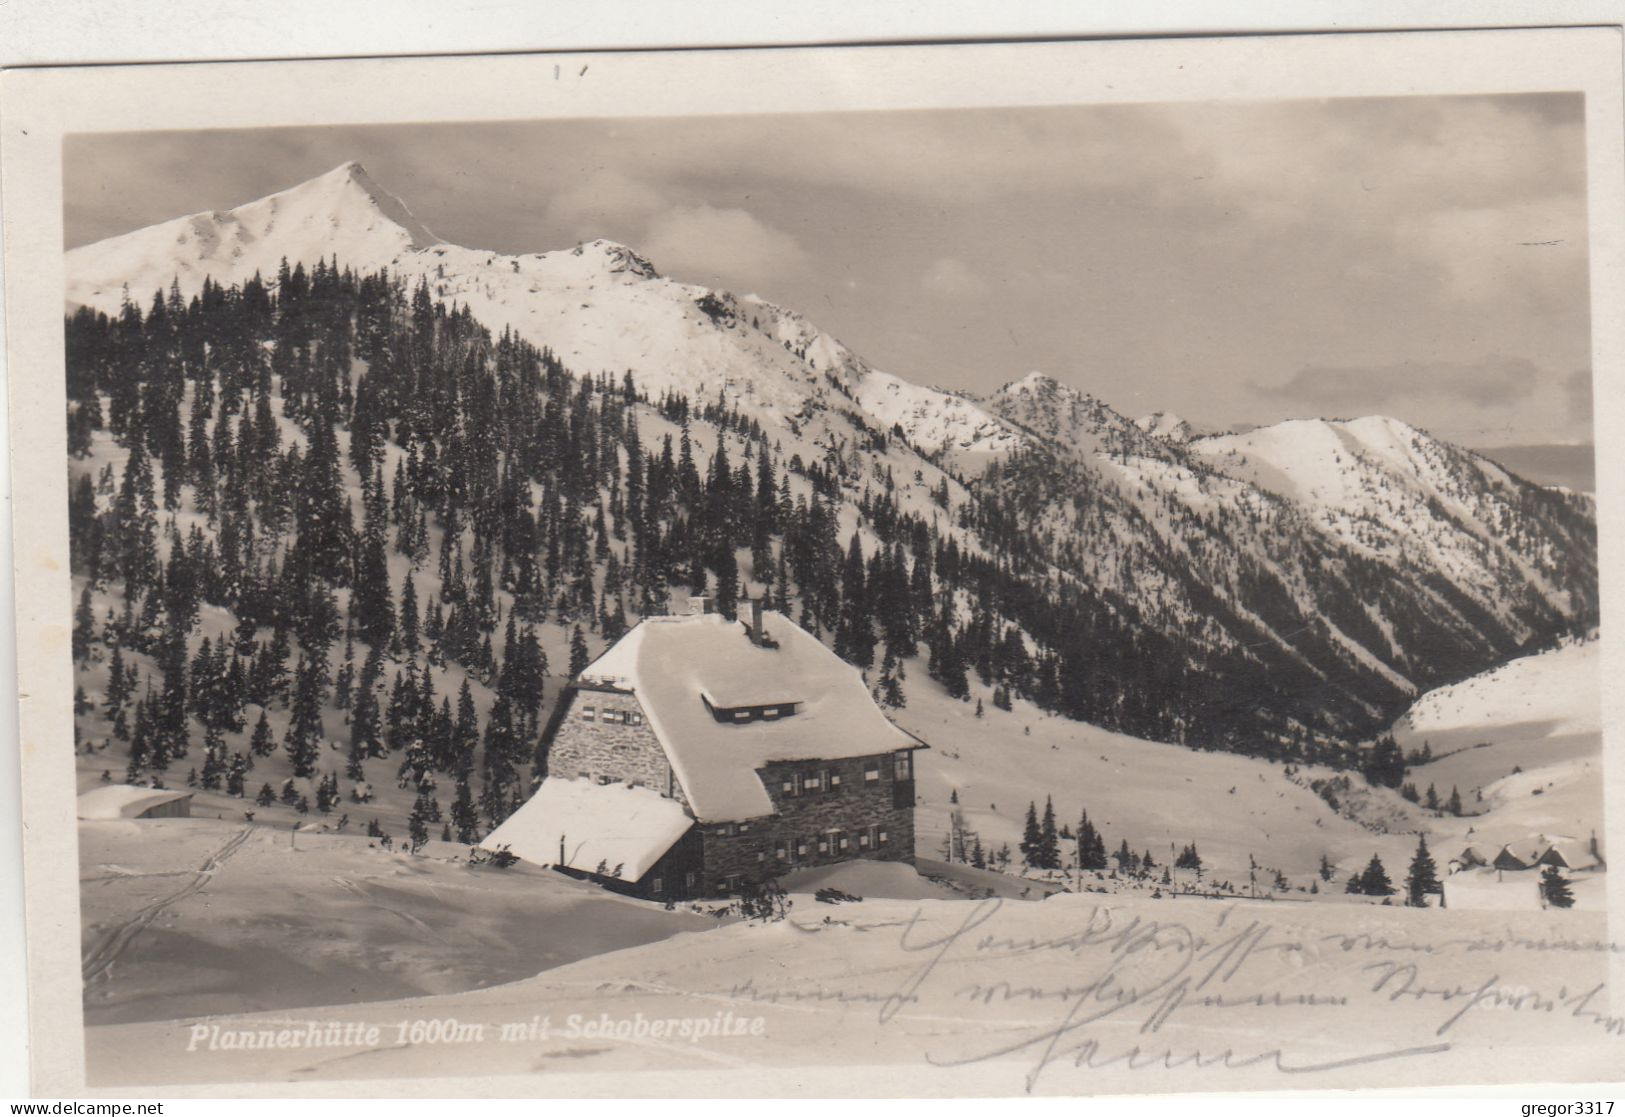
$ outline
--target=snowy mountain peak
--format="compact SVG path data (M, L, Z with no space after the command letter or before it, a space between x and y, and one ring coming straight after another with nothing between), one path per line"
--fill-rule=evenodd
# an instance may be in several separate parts
M1192 439L1194 432L1190 424L1174 413L1163 411L1157 411L1135 420L1135 426L1148 435L1178 444L1184 444Z
M1047 374L1035 370L1020 379L1006 383L998 390L998 394L1027 391L1054 392L1065 388L1060 382Z
M577 245L571 252L572 256L602 260L606 271L615 274L629 274L646 279L659 279L660 275L648 259L626 245L602 237Z
M381 187L373 180L360 162L352 160L317 178L274 197L289 199L303 191L321 184L330 190L311 189L311 194L323 196L321 200L339 203L336 209L346 209L344 194L349 192L351 202L359 202L363 213L369 208L385 219L407 232L409 239L408 248L422 249L441 242L440 238L415 218L408 207L398 198ZM338 192L339 198L332 198L333 189ZM350 216L356 216L352 206Z
M71 250L66 255L67 301L116 314L127 290L138 301L176 281L184 295L196 294L206 275L225 285L244 282L257 273L272 278L284 259L309 266L319 259L337 259L341 265L369 270L388 265L402 253L425 249L441 242L400 200L377 185L358 162L350 161L301 184L233 208L192 214Z
M1104 436L1132 436L1136 439L1144 438L1138 429L1125 417L1092 395L1060 382L1051 376L1035 371L1002 387L988 398L989 405L1001 416L1047 439L1065 444L1092 443Z

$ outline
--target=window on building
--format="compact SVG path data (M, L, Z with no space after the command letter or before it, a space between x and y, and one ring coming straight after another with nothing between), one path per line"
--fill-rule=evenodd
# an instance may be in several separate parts
M635 726L642 724L643 718L641 712L637 711L626 711L624 719L626 724Z
M775 859L784 862L788 862L790 858L790 847L788 842L784 839L779 839L775 841Z
M895 753L895 778L900 781L912 779L912 753L906 750Z
M685 874L685 887L690 890L695 888L697 877L697 873L690 871Z
M807 838L798 839L795 847L796 853L796 860L803 860L807 858L809 851L809 844Z
M869 762L865 766L864 778L866 782L871 781L878 781L880 778L880 764L877 762Z
M828 856L830 851L829 835L825 834L819 836L817 844L817 851L820 856Z
M732 720L736 722L747 722L751 720L752 715L749 710L737 710L732 713Z
M885 846L889 844L889 837L886 829L882 828L878 830L877 843L880 846Z
M778 708L774 707L766 708L762 713L762 717L766 720L775 720L780 716Z
M762 862L766 860L766 851L758 850L756 854L756 862Z
M588 721L594 721L596 718L596 711L594 706L590 705L583 705L581 712L582 719Z
M826 786L831 791L838 791L841 785L841 777L839 771L835 769L829 769L826 773Z
M858 843L860 849L869 849L872 845L872 839L869 831L865 831L859 833Z
M621 715L619 711L609 708L605 708L601 720L605 723L619 723L621 720Z
M792 775L785 778L782 782L782 791L785 796L790 797L795 797L798 792L798 780Z
M802 785L804 789L809 791L822 790L823 785L821 773L814 772L814 773L805 774L802 779Z
M730 874L723 879L723 891L728 894L734 894L740 891L742 886L742 876L738 874Z
M844 854L850 851L850 842L848 834L843 831L834 834L834 845L837 852Z
M652 891L657 894L664 892L664 887L663 878L659 877L654 877L652 881Z

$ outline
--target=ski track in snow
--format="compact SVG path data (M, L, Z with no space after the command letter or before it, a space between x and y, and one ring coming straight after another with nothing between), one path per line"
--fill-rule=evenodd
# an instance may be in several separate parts
M133 939L168 908L202 891L217 868L232 857L253 834L253 828L244 828L211 853L182 888L143 907L128 919L102 932L83 954L82 977L87 984L108 972Z

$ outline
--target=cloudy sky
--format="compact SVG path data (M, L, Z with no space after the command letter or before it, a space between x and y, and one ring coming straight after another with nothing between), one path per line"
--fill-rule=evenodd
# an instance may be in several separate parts
M666 275L767 297L801 310L879 367L917 381L982 392L1039 368L1133 415L1166 408L1211 428L1309 415L1393 414L1469 446L1591 441L1583 105L1578 95L1545 95L480 124L72 137L65 146L66 240L69 248L189 212L234 206L356 159L443 239L508 252L544 251L602 235L637 247Z

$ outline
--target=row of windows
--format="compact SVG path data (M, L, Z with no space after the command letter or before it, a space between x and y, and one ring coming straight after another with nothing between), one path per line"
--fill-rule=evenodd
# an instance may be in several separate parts
M781 838L775 841L774 855L777 861L792 864L814 858L838 857L850 854L853 850L864 851L889 846L889 830L883 825L873 825L856 831L836 830L826 831L813 837Z
M788 773L780 778L780 790L785 797L790 798L805 794L837 793L842 789L843 777L838 769L827 769L801 770ZM865 772L865 780L879 780L879 765L872 765Z
M642 712L635 710L623 710L606 706L600 710L592 705L584 705L579 709L582 720L590 722L599 720L607 724L641 725L643 721Z
M786 773L779 778L779 789L784 797L789 798L805 795L824 793L838 793L843 787L843 777L840 771L834 768L807 770L803 769ZM894 757L894 778L899 781L912 780L912 753L900 750ZM863 777L864 783L877 782L881 779L881 763L877 761L865 762Z
M848 856L855 850L859 852L890 847L889 829L883 825L873 825L856 831L832 830L810 837L776 839L774 845L774 860L785 865L793 865L815 859ZM737 892L741 886L743 877L730 874L718 882L718 889L725 893ZM697 873L690 871L683 876L684 888L692 895L697 883ZM747 824L729 824L718 828L714 832L742 833L749 829ZM666 880L659 875L651 879L653 894L664 894ZM757 853L757 861L765 861L765 853Z

